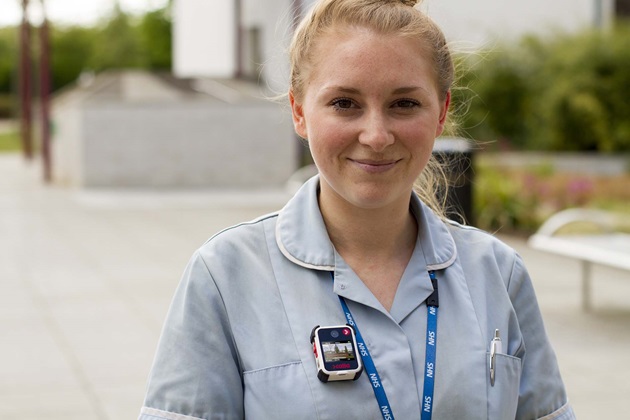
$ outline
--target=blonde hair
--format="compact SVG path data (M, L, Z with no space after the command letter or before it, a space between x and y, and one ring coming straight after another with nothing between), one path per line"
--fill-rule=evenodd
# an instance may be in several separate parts
M421 42L433 59L438 92L441 100L445 100L454 79L454 67L450 51L442 31L426 14L416 8L419 0L319 0L298 26L294 34L289 50L290 72L290 90L298 102L302 101L306 84L316 50L317 41L323 36L341 28L352 27L364 27L385 35L392 34L413 38ZM437 161L432 156L430 161L416 183L415 190L421 199L440 216L445 217L444 204L446 200L447 182L444 172Z

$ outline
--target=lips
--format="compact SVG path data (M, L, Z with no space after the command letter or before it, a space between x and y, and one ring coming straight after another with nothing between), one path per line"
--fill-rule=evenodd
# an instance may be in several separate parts
M361 169L369 173L381 173L386 172L393 168L400 160L391 159L383 160L361 159L349 159L352 163Z

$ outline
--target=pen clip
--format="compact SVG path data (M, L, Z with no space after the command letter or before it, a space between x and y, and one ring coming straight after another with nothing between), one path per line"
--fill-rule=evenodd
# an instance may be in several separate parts
M502 352L502 344L499 329L495 329L494 336L490 344L490 381L492 387L495 383L496 371L496 354L497 354Z

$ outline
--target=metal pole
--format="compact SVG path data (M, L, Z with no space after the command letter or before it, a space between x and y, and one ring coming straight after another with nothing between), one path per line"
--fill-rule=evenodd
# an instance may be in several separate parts
M600 29L604 28L603 27L603 1L601 0L595 0L594 3L594 24L595 28Z
M45 0L40 0L42 9L43 21L40 30L40 81L41 113L42 135L42 146L43 176L45 182L50 183L52 178L51 171L50 131L50 92L51 88L50 59L49 25L45 9Z
M235 72L235 78L239 79L243 77L243 39L242 16L242 0L234 0L234 10L235 14L234 18L235 28L235 55L236 53L235 62L236 67Z
M32 128L31 103L31 68L30 45L30 27L27 14L28 0L22 0L23 15L22 19L20 35L20 88L21 110L21 138L24 157L29 161L33 158L32 135L31 126Z

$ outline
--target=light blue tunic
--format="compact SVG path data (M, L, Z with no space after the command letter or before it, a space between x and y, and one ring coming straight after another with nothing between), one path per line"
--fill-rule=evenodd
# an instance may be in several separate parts
M397 420L419 419L423 389L427 315L425 300L433 290L426 270L436 270L440 297L433 419L574 419L558 369L555 355L547 338L531 281L520 257L513 250L485 232L455 224L445 224L413 195L410 208L418 222L419 230L415 251L401 280L390 313L380 303L335 250L327 234L317 201L318 177L311 179L280 212L224 230L205 243L192 257L172 302L159 344L140 420L241 419L382 419L367 374L357 381L320 383L309 337L313 326L346 324L338 296L344 296L371 353ZM495 328L501 331L504 353L498 357L495 386L489 384L489 349ZM329 272L334 271L334 285Z

